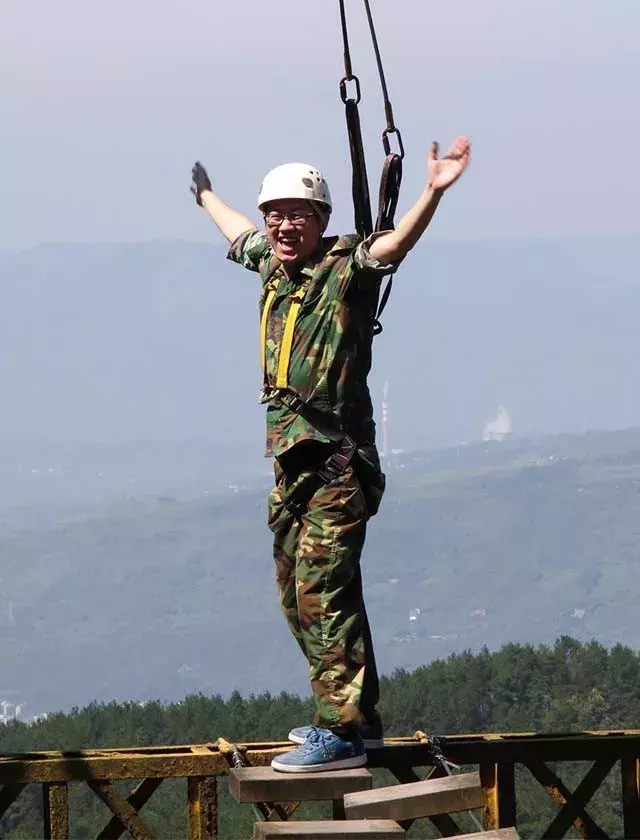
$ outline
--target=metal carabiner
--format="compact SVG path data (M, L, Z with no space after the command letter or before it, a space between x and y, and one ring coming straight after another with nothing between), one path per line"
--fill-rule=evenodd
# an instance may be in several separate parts
M390 155L391 152L389 140L389 136L395 134L397 138L399 152L398 153L400 158L403 159L405 155L405 152L400 131L400 130L395 127L383 130L382 141L385 154Z
M358 105L361 100L361 96L360 83L358 77L354 75L350 76L344 76L341 80L339 85L341 98L343 103L346 104L350 101ZM347 82L355 82L355 98L349 96L347 92Z

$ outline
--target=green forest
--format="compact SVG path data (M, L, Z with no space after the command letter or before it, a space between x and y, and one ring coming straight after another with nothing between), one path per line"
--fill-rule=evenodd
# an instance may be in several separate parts
M433 735L502 732L575 732L587 729L637 729L640 698L640 655L622 644L607 648L594 641L583 643L564 635L552 645L507 644L495 652L459 653L413 670L398 670L382 679L382 711L388 736L410 735L419 728ZM220 736L236 741L285 740L289 727L311 721L312 700L289 694L274 696L268 693L243 697L236 691L228 697L192 695L170 705L158 702L94 704L27 725L16 721L0 728L0 751L3 755L49 749L70 749L162 745L214 742ZM186 838L186 784L180 780L164 783L141 812L160 840ZM522 838L538 838L557 808L523 767L517 776L519 832ZM38 786L27 787L0 822L0 837L10 840L42 838L42 810ZM71 832L74 839L95 837L110 818L105 806L83 785L77 784L70 787ZM612 838L622 838L619 768L615 766L589 806L589 812ZM237 805L227 794L225 780L220 780L220 837L228 840L250 837L255 816L250 806ZM572 790L586 768L559 764L554 767ZM417 821L407 836L426 838L440 836L427 821ZM297 813L303 816L328 813L320 806L306 806ZM467 832L477 830L466 814L458 821ZM383 771L374 771L374 785L389 783ZM122 790L134 786L128 781Z

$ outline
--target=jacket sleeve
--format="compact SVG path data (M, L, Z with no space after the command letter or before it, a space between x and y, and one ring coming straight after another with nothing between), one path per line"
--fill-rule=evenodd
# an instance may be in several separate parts
M237 263L252 271L260 272L264 261L271 252L271 247L265 234L257 229L253 229L244 232L232 243L227 254L227 259Z
M378 238L385 235L388 231L375 232L365 239L360 241L356 247L353 254L353 260L355 269L360 272L365 272L370 275L376 275L378 279L386 275L394 273L400 265L401 260L394 262L381 262L372 257L369 249L371 244Z

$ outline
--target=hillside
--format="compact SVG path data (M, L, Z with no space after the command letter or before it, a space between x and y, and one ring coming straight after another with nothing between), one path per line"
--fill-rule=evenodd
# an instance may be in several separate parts
M2 695L12 703L25 703L24 716L84 704L92 700L177 699L191 692L217 693L294 690L307 694L304 665L280 615L273 582L269 534L264 523L266 479L260 479L252 487L231 489L183 502L169 497L124 498L29 528L22 522L4 530L0 538ZM635 588L639 559L638 489L640 485L640 429L478 444L437 451L397 455L389 466L389 493L380 515L373 521L364 563L366 592L381 671L420 665L453 651L495 649L507 642L549 642L562 633L607 644L623 642L640 648Z

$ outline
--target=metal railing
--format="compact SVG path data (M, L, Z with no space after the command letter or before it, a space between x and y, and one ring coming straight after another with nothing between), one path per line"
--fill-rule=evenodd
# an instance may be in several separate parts
M50 840L69 840L69 784L86 784L113 815L98 836L106 840L127 833L136 840L153 840L154 836L140 812L165 779L187 779L187 835L190 840L215 840L218 836L218 803L217 778L227 775L234 765L268 766L273 756L291 744L279 742L232 744L220 738L216 743L200 745L34 753L0 756L0 819L28 785L41 785L43 800L44 837ZM618 762L620 766L619 802L623 820L625 838L640 838L640 729L570 734L515 733L449 736L437 740L447 759L457 765L478 766L484 794L482 822L486 830L517 825L516 766L525 766L559 807L542 837L561 838L573 827L582 838L608 837L587 811L587 805ZM447 770L434 756L433 742L418 731L413 737L388 739L383 748L369 752L368 768L386 768L401 784L422 779L415 768L429 768L428 777L443 776ZM587 773L572 792L550 764L557 762L591 762ZM260 803L259 813L263 819L290 817L295 808L274 803ZM452 816L444 815L430 819L444 837L461 832ZM128 779L140 780L127 797L115 782Z

